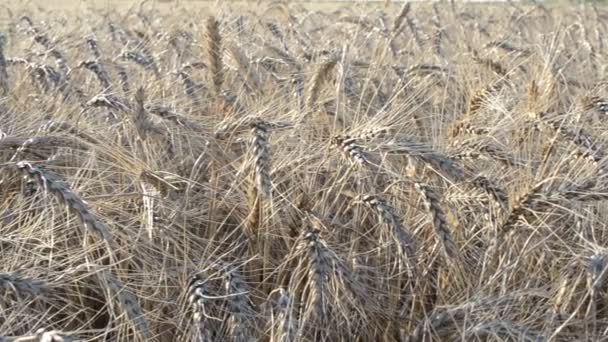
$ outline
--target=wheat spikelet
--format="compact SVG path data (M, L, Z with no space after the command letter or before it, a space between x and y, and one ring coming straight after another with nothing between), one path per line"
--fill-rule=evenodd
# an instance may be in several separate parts
M300 303L297 308L300 332L306 336L335 335L326 329L332 326L332 322L343 315L355 314L360 307L376 308L375 303L369 301L369 296L364 286L356 280L343 258L321 237L319 228L325 226L318 219L308 214L308 222L304 224L307 228L301 233L289 258L297 263L295 269L285 268L283 276L288 278L290 291L298 298L296 303ZM369 323L365 316L357 314L353 319L365 325Z
M410 31L414 37L414 40L420 49L421 50L423 50L425 46L425 42L429 41L430 40L424 31L423 31L418 27L417 20L407 15L406 14L405 21Z
M30 76L33 84L36 84L42 91L46 93L50 91L53 87L57 87L61 80L61 75L51 66L43 64L32 63L27 65L30 71Z
M207 52L209 57L209 61L208 63L215 91L218 96L222 91L222 85L224 81L223 61L222 60L223 55L222 46L222 39L220 32L219 22L213 16L208 18L206 23L207 45Z
M434 31L434 32L432 36L432 44L433 52L438 56L444 59L444 55L442 49L442 42L444 34L443 30L439 27Z
M263 200L271 198L272 186L270 172L271 165L268 138L268 125L259 119L250 124L252 136L250 149L253 160L253 167L250 175L251 181L248 189L247 196L249 211L245 232L248 236L250 240L257 242L263 251L263 267L265 271L270 251L270 243L264 239L265 233L261 228L264 217L264 211Z
M381 139L386 139L390 137L391 133L390 129L387 127L381 127L379 128L365 129L362 133L357 135L355 139L361 140L368 141L373 141Z
M60 52L57 48L53 48L50 52L49 50L49 55L50 55L55 58L56 65L58 69L61 73L61 82L64 83L68 81L70 72L71 70L68 66L66 59L63 53Z

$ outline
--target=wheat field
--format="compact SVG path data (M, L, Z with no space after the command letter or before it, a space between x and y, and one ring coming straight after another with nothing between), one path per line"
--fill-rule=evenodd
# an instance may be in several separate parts
M608 267L608 189L605 144L608 138L608 49L604 47L608 9L599 5L539 4L391 3L318 7L286 2L258 2L250 8L224 3L157 3L151 1L110 6L76 2L71 6L56 7L32 2L1 5L0 38L0 342L53 341L408 341L608 341L607 271Z

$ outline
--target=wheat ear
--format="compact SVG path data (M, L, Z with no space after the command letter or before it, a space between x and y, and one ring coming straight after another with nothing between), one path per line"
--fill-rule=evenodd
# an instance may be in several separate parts
M188 291L189 295L188 300L193 313L193 329L192 337L194 342L206 342L212 340L212 333L206 325L206 319L207 315L206 310L207 299L209 296L207 281L200 275L196 275L191 278L188 287Z
M509 212L501 227L502 234L509 232L515 225L518 221L521 216L525 216L528 210L534 209L534 203L540 199L544 198L544 194L541 192L543 183L539 183L514 200Z
M504 210L508 209L509 201L508 194L501 188L492 182L491 180L484 176L478 175L471 180L471 183L476 187L484 191L490 198L494 202L496 206L501 208Z
M18 337L5 337L0 334L0 341L3 342L73 342L77 341L71 338L65 333L60 331L54 330L47 331L46 329L42 328L36 331L35 335L24 336Z
M367 154L364 150L363 146L356 143L356 139L352 137L348 136L336 136L331 139L331 144L341 149L346 155L349 159L363 166L372 164Z
M9 76L7 70L7 62L4 55L4 46L6 40L4 36L0 36L0 88L4 96L8 95L10 91L9 80Z
M231 265L219 265L223 276L226 294L226 299L230 316L227 323L234 342L248 342L252 340L252 331L253 309L250 302L248 289L245 282L241 277L237 270Z
M26 161L21 161L16 164L16 167L27 175L31 177L44 189L61 200L71 211L79 217L85 227L91 232L100 237L111 247L114 245L111 234L107 225L99 220L90 210L85 202L69 188L67 184L62 181L52 172L45 170Z
M411 3L407 1L406 1L401 8L393 23L392 31L392 35L395 36L398 32L399 30L402 26L404 20L407 16L410 11L411 7Z
M279 291L279 297L276 304L278 312L276 319L278 327L275 340L278 342L288 342L295 341L298 327L298 322L295 316L293 299L285 289L281 288Z
M83 67L95 74L102 88L102 92L112 92L112 83L109 75L102 64L97 60L87 60L79 63L77 67Z
M323 84L329 79L331 72L337 64L337 59L331 58L326 61L320 65L310 82L310 84L307 90L306 107L309 111L313 111L320 94Z
M390 206L382 199L376 196L371 195L367 195L362 198L362 202L372 209L377 213L378 219L381 223L387 226L390 230L390 235L392 235L399 247L400 255L414 271L416 262L416 248L415 243L411 235L406 230L401 223L399 217L394 213L394 209Z
M604 254L596 254L591 257L587 268L588 278L588 284L590 301L587 312L587 315L589 319L593 320L593 324L596 324L597 313L603 310L603 296L606 290L606 277L608 274L608 256Z
M137 298L134 294L127 290L120 280L113 274L109 271L101 270L98 274L100 278L110 291L111 294L117 297L120 307L126 314L133 324L134 327L139 334L147 340L151 340L152 336L149 326L142 309L137 300Z
M441 208L439 195L428 186L417 182L414 185L417 191L421 194L425 208L431 216L436 235L443 247L445 252L449 257L454 258L459 255L459 250L452 238L450 229L445 216L443 209Z
M43 290L45 289L46 285L44 282L28 278L25 277L18 273L0 273L0 289L8 290L12 290L18 292L26 292L30 294L35 296L40 295Z
M222 48L222 38L220 34L219 22L212 16L207 19L206 28L207 38L206 36L207 50L209 58L209 70L211 74L216 95L220 95L222 91L222 86L224 79L223 63L222 59L223 55Z
M253 138L252 139L251 149L253 153L255 178L258 189L261 194L267 198L270 197L272 188L270 172L271 168L270 151L268 139L268 131L269 125L265 122L260 120L252 123L251 128Z
M136 111L134 120L134 124L141 141L145 141L147 137L148 130L150 129L151 123L148 118L148 116L144 104L145 97L144 90L141 86L137 91L135 97L135 109Z

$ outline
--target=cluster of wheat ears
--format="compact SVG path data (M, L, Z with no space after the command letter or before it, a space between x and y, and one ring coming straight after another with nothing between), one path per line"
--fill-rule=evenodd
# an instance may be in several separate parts
M608 332L608 248L608 183L605 151L608 108L608 53L603 40L608 31L608 9L593 6L475 5L455 2L354 6L321 11L283 3L263 3L254 9L230 10L225 4L208 10L183 7L165 12L146 2L122 11L108 9L61 13L29 5L2 9L7 16L0 41L0 341L459 341L600 341Z

